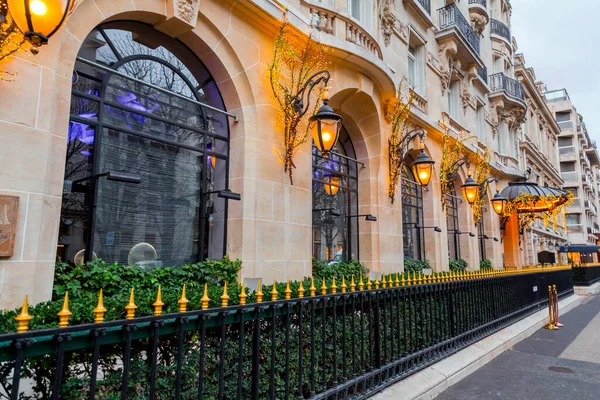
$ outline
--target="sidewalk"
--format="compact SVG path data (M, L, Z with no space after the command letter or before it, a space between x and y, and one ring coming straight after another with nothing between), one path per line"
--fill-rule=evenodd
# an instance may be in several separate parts
M520 399L562 399L595 400L600 399L600 296L585 299L586 302L562 317L561 321L565 326L556 332L542 329L502 354L483 367L440 394L437 398L441 400Z

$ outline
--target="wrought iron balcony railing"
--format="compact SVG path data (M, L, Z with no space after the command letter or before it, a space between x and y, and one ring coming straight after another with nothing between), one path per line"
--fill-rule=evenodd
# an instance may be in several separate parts
M525 103L525 95L523 85L518 81L514 79L508 77L502 73L497 73L489 76L490 88L492 92L496 92L503 91L508 95L519 100Z
M487 1L485 0L469 0L469 4L478 4L486 8L487 8Z
M420 5L427 11L427 13L431 14L431 0L417 0Z
M479 55L480 53L480 40L477 34L455 4L451 4L438 10L439 16L439 29L442 30L453 27L455 26L469 46Z
M481 78L487 85L488 81L487 67L484 66L483 68L477 70L477 73L480 78ZM474 0L470 0L472 1Z
M491 19L490 30L491 28L491 33L494 34L498 35L504 38L510 42L511 41L511 37L510 28L506 25L500 21L493 19Z

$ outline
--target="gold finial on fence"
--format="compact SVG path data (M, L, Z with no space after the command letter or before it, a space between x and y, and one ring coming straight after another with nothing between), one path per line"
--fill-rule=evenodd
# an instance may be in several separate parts
M133 319L135 315L135 311L138 307L135 305L134 300L134 289L132 288L130 293L130 297L129 302L125 307L126 313L126 319Z
M298 289L298 298L303 298L304 296L305 289L303 287L303 282L301 279L300 282Z
M405 275L404 272L401 275L401 279L400 284L401 286L405 286L406 284L406 282L404 276Z
M205 284L203 297L201 299L201 308L204 310L208 309L208 304L209 306L210 299L208 296L208 286L206 282Z
M22 333L28 331L30 321L32 317L28 312L28 296L29 295L25 294L24 300L22 308L21 313L15 318L17 322L17 332Z
M358 287L359 291L363 291L364 289L363 276L361 273L359 280L359 282Z
M323 276L322 280L321 293L323 295L327 294L327 288L325 283L325 279Z
M374 283L375 287L375 289L379 289L380 287L380 282L377 277L376 275L376 279Z
M345 282L345 278L343 275L342 280L341 291L342 293L346 293L347 291L347 286Z
M245 286L243 282L242 282L241 286L241 290L239 296L239 304L241 305L245 305L246 303L247 295L245 290Z
M422 278L422 273L420 272L418 272L417 284L420 285L423 283Z
M97 323L102 323L104 320L104 315L107 311L107 310L103 305L103 291L104 290L100 289L97 306L96 307L93 311L95 315L94 322Z
M260 278L258 281L257 290L255 294L257 303L261 303L263 301L263 297L264 295L262 291L262 286Z
M387 283L386 279L385 274L381 274L381 286L382 288L386 288L387 287Z
M69 311L68 306L68 291L65 292L65 293L63 305L61 310L57 315L59 318L59 322L58 326L62 328L67 327L68 327L69 323L69 318L71 317L72 313Z
M230 298L227 293L227 283L225 280L223 289L223 293L220 297L221 301L221 307L227 307L228 305L229 298Z
M367 276L367 281L366 286L367 290L371 290L372 286L372 283L370 279L370 275L368 278Z
M154 311L154 316L158 316L162 314L162 309L164 305L162 301L161 291L161 287L159 284L156 301L153 303Z
M276 284L276 280L274 280L273 283L272 289L270 293L271 295L271 301L276 301L278 297L278 293L276 288L277 282Z
M337 293L337 287L335 281L335 277L332 277L331 292L333 294Z
M189 302L189 301L186 297L186 285L184 284L182 288L181 296L179 300L178 301L179 308L179 312L186 312L187 310L187 305Z
M397 273L396 272L395 281L395 286L398 287L400 286L399 274Z
M354 292L356 288L355 280L354 279L354 275L351 276L350 291L353 292Z
M291 294L292 292L290 288L290 282L288 279L286 286L286 287L284 291L285 299L289 300L290 298L291 300Z
M316 288L314 284L314 277L311 277L311 284L309 288L309 295L312 297L316 295Z

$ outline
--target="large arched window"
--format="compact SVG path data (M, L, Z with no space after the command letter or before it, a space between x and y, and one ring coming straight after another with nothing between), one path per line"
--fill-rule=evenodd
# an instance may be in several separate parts
M449 258L456 260L460 259L460 237L461 233L460 230L458 200L454 184L451 182L450 192L447 196L447 204L446 208L447 218L448 246Z
M327 262L338 261L346 261L350 259L359 259L359 249L358 230L359 226L358 207L358 182L356 156L351 140L346 130L342 127L337 145L326 159L313 144L312 150L313 168L313 211L313 257Z
M410 167L404 165L402 171L402 183L401 187L402 201L403 242L404 254L404 258L418 260L424 260L424 228L423 217L423 189L416 181Z
M155 266L178 265L222 256L225 249L227 203L210 192L227 189L228 179L229 130L226 116L199 103L223 110L224 105L216 84L206 68L190 50L181 43L143 24L131 22L114 22L102 25L89 34L83 43L78 56L98 65L77 61L74 71L59 243L59 255L63 260L79 263L97 257L109 262Z

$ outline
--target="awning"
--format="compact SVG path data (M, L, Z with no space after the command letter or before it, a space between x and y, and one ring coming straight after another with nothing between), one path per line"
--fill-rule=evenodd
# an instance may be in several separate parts
M567 201L568 196L567 192L557 188L539 186L535 183L531 182L511 182L507 187L502 190L502 194L511 202L524 194L531 195L529 200L515 204L516 211L522 213L543 212L550 211L563 204Z
M594 245L589 245L584 244L580 245L573 245L561 246L559 250L559 252L564 253L595 253L599 251L600 250L600 246Z

